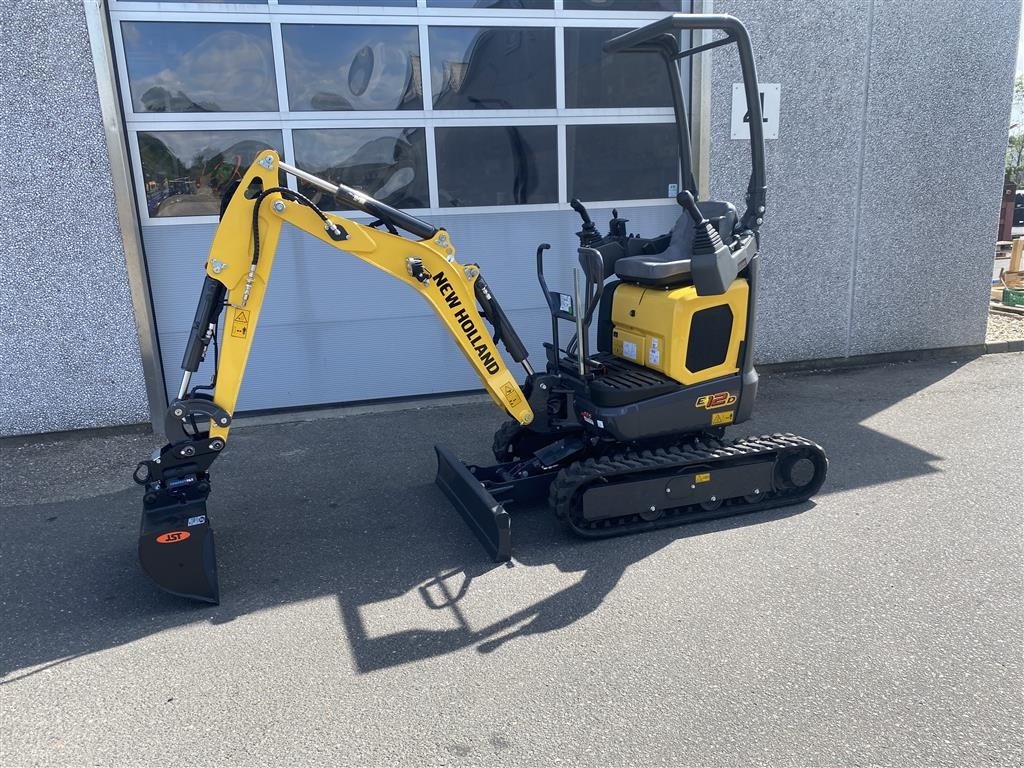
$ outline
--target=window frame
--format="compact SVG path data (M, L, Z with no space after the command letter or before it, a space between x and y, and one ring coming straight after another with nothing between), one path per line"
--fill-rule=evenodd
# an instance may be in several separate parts
M408 209L410 214L425 218L456 214L527 213L537 211L569 210L568 187L567 125L628 123L675 123L672 107L620 108L566 108L565 77L565 28L618 28L641 25L664 17L664 12L564 11L562 0L554 0L554 9L471 9L427 7L426 0L418 0L415 8L374 7L371 0L358 7L281 5L272 0L263 5L163 2L158 10L150 3L127 0L109 0L108 13L125 126L125 137L135 183L135 194L141 226L158 226L217 223L217 215L150 217L146 201L138 139L138 132L197 130L281 130L286 161L294 158L292 130L314 128L424 128L426 140L429 208ZM273 50L278 103L278 112L136 113L132 101L121 27L121 21L233 22L269 25ZM353 111L290 111L281 28L282 24L324 24L382 26L414 26L418 31L423 110ZM554 29L555 109L477 110L434 110L428 32L430 26L503 27L537 27ZM437 127L553 125L556 129L558 168L557 203L500 206L442 207L439 201L435 133ZM626 208L676 204L667 194L664 198L629 200L587 200L588 206ZM346 218L366 219L362 212L340 211ZM288 177L289 188L297 189L296 179ZM681 11L687 0L679 0ZM688 83L688 70L682 73Z

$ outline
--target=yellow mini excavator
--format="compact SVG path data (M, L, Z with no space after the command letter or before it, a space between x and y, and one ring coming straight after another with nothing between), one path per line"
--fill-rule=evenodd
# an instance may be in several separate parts
M577 199L570 204L582 217L578 252L580 275L571 294L550 291L544 276L545 243L535 252L538 278L551 315L552 335L542 372L529 365L527 350L475 264L460 264L448 232L343 185L335 185L281 161L272 150L261 153L226 199L206 265L206 275L183 361L184 377L165 419L166 444L138 466L133 477L145 490L138 552L142 567L161 588L178 595L215 603L219 601L213 535L206 507L211 462L227 447L232 418L284 222L389 273L423 296L444 323L495 403L511 418L494 435L495 466L465 466L446 448L437 447L437 483L495 560L511 558L509 506L548 501L555 515L578 535L597 539L802 503L820 488L828 466L823 450L813 442L787 433L725 440L725 428L751 417L758 380L752 361L759 258L759 230L765 218L766 194L761 109L752 50L746 28L732 16L676 14L605 42L606 52L656 52L670 72L682 175L681 214L671 231L650 237L627 233L626 222L615 213L603 236ZM751 171L742 215L730 202L695 199L685 105L679 79L679 59L730 43L737 47L749 110ZM282 171L337 197L340 210L355 209L374 218L366 225L325 212L307 197L278 183ZM213 394L189 384L212 343L218 352ZM680 31L714 30L724 34L698 47L679 50ZM526 370L522 385L507 367L497 345ZM563 321L572 325L573 335L563 348L558 337ZM597 314L596 349L591 349L590 327Z

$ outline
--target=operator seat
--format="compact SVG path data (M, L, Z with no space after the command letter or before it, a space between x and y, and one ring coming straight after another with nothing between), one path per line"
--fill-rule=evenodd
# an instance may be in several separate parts
M664 287L678 285L690 280L691 264L695 226L690 214L684 210L673 227L668 247L660 253L622 257L614 261L615 274L624 281L644 285ZM734 231L738 217L736 209L731 203L719 201L703 201L698 204L701 212L717 229L724 243L731 244L734 238Z

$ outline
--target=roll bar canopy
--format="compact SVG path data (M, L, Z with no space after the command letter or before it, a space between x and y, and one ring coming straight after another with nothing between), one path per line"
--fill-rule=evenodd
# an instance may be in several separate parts
M678 13L604 42L604 52L656 52L662 56L669 69L678 132L684 184L696 198L697 193L692 173L692 160L689 137L689 124L676 61L732 43L737 44L750 122L751 173L746 196L746 208L740 223L742 227L756 232L763 221L765 210L766 188L762 116L756 69L749 34L741 21L731 15L715 14L686 14ZM681 50L675 32L682 30L715 30L725 32L724 37L706 44Z

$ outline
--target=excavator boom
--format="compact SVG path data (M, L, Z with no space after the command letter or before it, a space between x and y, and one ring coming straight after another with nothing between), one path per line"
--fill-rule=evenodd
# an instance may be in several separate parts
M523 426L534 418L524 393L498 351L497 341L531 373L525 348L475 264L459 264L448 233L342 185L336 185L280 161L276 153L268 150L256 158L229 199L214 237L206 265L206 275L183 361L183 378L176 398L169 405L164 429L169 443L136 468L135 480L146 487L138 552L142 567L158 585L171 593L215 603L219 600L215 553L206 500L210 490L209 465L227 447L231 423L266 293L281 228L286 222L339 250L358 257L403 282L422 295L437 314L497 405ZM355 207L378 218L371 226L324 212L305 196L278 184L280 170L337 195L345 207ZM213 391L208 396L190 383L212 343L218 351ZM402 237L399 228L417 238Z

